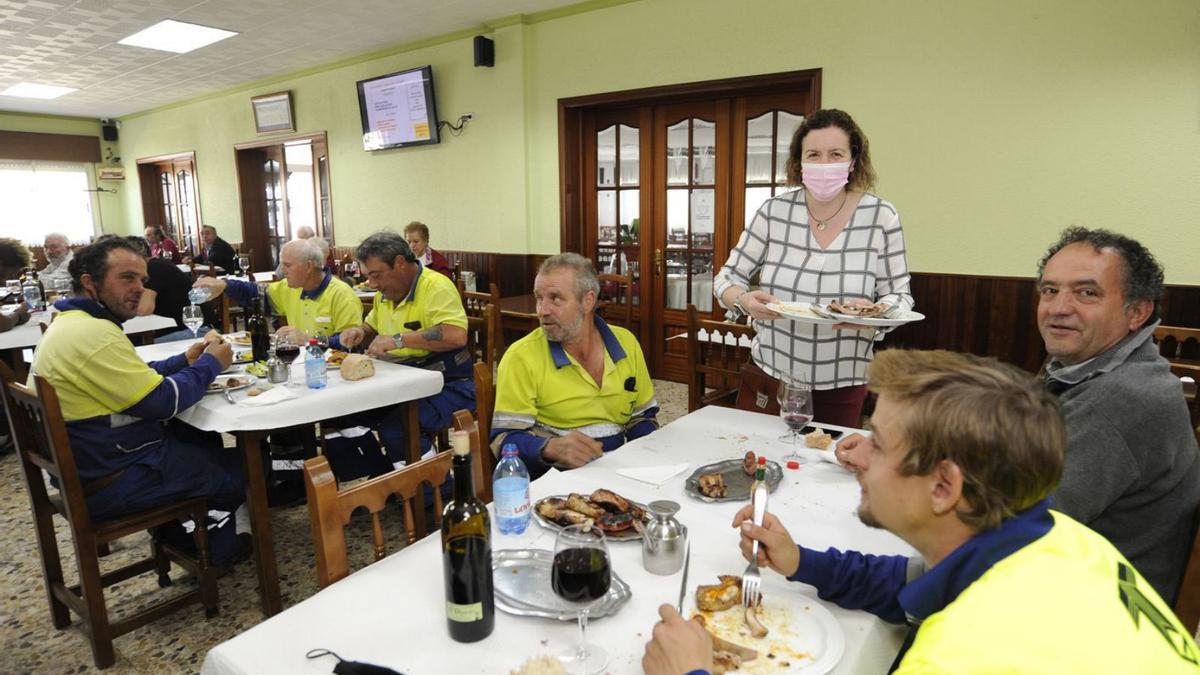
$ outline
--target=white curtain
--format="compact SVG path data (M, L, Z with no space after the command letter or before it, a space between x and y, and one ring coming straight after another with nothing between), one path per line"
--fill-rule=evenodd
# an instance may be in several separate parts
M27 160L0 160L0 235L14 237L30 245L41 245L47 233L60 232L66 235L72 243L86 243L92 239L96 232L88 176L90 165L82 163L54 162Z

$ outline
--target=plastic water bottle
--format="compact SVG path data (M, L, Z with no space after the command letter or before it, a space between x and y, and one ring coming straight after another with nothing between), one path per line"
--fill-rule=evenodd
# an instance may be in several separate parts
M327 384L327 366L324 355L315 338L311 338L306 350L305 365L305 378L308 389L324 389Z
M516 446L512 444L505 444L502 451L502 458L495 470L493 488L495 514L500 534L522 534L527 528L531 518L529 488L529 475L526 467L518 455Z

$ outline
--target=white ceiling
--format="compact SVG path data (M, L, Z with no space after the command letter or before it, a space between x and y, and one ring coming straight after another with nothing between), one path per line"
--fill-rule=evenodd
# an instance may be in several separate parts
M0 110L101 118L117 117L427 38L483 26L488 21L576 4L579 0L0 0L0 91L21 81L76 87L80 90L49 101L0 96ZM236 36L184 55L116 44L118 40L167 18L240 32Z

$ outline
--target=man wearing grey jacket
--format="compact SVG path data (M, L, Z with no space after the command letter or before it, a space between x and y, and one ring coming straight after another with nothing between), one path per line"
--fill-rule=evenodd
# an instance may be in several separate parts
M1069 228L1043 258L1039 266L1037 322L1049 356L1045 374L1046 387L1059 398L1067 426L1068 444L1062 481L1053 498L1054 506L1108 538L1169 603L1174 601L1192 540L1200 494L1200 455L1179 381L1153 343L1164 274L1154 257L1138 242L1110 231Z

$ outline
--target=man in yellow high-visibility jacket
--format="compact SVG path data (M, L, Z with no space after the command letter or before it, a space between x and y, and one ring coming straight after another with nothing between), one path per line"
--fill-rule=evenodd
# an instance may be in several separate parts
M862 490L859 517L866 525L888 529L916 548L920 557L872 556L830 549L819 551L796 545L779 519L768 513L761 528L750 523L750 506L737 513L732 524L740 529L742 554L749 558L752 540L760 541L759 565L816 588L821 598L849 609L863 609L891 622L909 622L911 631L892 668L899 673L1197 673L1200 656L1195 641L1152 587L1106 539L1050 507L1049 498L1062 474L1066 434L1058 404L1027 373L992 360L957 353L889 350L876 356L869 373L869 386L879 397L872 419L873 435L854 442L848 450ZM642 663L647 674L711 672L711 644L699 623L686 621L665 604Z

